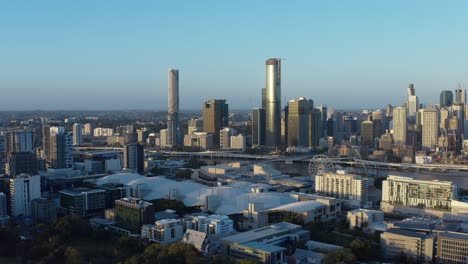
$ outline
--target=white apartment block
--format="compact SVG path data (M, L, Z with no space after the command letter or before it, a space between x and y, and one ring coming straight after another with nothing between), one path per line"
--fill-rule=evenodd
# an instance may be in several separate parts
M417 180L410 177L394 176L390 176L382 183L382 202L394 205L399 205L412 207L441 209L450 210L452 206L452 200L457 200L458 192L457 186L453 183L448 181L441 181L435 180L431 181Z
M184 234L184 225L183 220L175 219L163 219L165 220L156 221L154 225L143 225L141 232L141 237L160 244L163 245L174 243L181 240Z
M26 216L31 216L31 201L37 198L41 198L41 184L39 175L31 176L23 174L10 179L11 208L11 216L16 217L21 215Z
M230 141L231 139L231 149L242 150L243 152L246 148L246 138L244 135L240 134L236 136L231 136Z
M231 136L233 136L237 135L237 131L235 129L229 128L225 128L221 130L220 131L220 148L230 148L231 146Z
M203 149L211 149L213 146L213 134L204 132L194 132L193 134L184 136L184 146L189 147L197 147Z
M346 171L339 170L335 173L327 173L320 175L315 176L315 191L322 195L334 197L340 199L346 200L350 202L351 206L355 207L359 207L365 205L368 201L368 180L360 176L352 174L347 174Z
M97 137L106 137L113 136L113 132L114 133L112 128L94 128L93 133L94 136Z
M224 215L211 215L207 216L196 216L192 218L191 223L191 229L202 232L212 235L221 235L230 233L234 231L233 226L233 221L228 216Z

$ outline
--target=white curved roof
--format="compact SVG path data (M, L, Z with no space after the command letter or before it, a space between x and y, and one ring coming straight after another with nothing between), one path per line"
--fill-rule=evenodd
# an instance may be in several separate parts
M121 183L130 186L134 189L138 189L140 194L140 198L148 201L156 199L167 198L170 190L175 190L176 196L188 206L195 206L197 205L206 206L208 196L208 208L216 213L229 215L230 214L239 213L248 208L248 203L262 203L265 209L296 202L297 200L287 193L268 192L262 193L252 193L251 188L260 186L265 187L270 186L263 184L254 184L247 182L237 182L231 185L216 187L210 187L190 181L176 181L170 180L164 177L146 177L138 174L130 173L120 173L118 174L110 175L97 179L96 184L100 185L111 182L114 183Z
M290 211L300 213L304 213L312 211L318 209L316 208L324 207L325 205L317 201L312 200L308 200L306 201L301 201L283 205L267 210L268 211Z

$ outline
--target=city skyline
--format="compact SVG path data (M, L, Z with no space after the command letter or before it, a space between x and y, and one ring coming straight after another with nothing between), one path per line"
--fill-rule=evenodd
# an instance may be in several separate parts
M288 100L303 97L311 98L318 105L323 104L333 108L382 108L389 103L398 106L404 104L407 83L414 83L421 104L437 104L441 90L456 90L458 82L464 87L468 82L464 77L467 39L463 34L467 19L462 12L468 4L461 1L446 3L427 1L380 3L365 1L358 3L317 3L299 2L292 4L277 2L247 2L204 4L186 2L176 5L146 1L135 4L115 1L111 4L86 1L75 3L62 3L57 0L25 5L12 2L3 3L0 12L0 28L4 40L0 44L0 86L8 92L0 100L0 110L62 109L67 110L141 109L164 110L167 100L167 68L178 68L184 73L180 80L180 110L200 109L203 102L212 98L226 98L232 109L248 109L261 106L261 88L265 87L264 60L273 57L285 58L282 70L282 107ZM268 19L270 14L279 14L277 19ZM16 101L11 98L22 98Z

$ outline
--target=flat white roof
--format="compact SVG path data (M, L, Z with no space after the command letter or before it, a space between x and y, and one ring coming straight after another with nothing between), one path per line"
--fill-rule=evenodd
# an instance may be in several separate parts
M267 210L268 211L291 211L300 213L304 213L312 211L317 209L321 207L325 207L326 205L317 201L313 200L309 200L305 201L301 201L293 203L278 206Z

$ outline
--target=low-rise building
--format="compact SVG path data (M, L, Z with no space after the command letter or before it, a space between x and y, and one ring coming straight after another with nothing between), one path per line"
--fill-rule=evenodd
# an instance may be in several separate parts
M116 225L121 228L128 230L133 233L141 233L141 229L144 224L151 224L155 222L154 209L154 204L144 201L140 199L129 197L131 198L123 198L115 201L115 217Z
M402 252L419 263L426 262L432 262L435 252L435 236L429 233L429 235L398 228L391 228L381 234L381 246L385 259L390 260L399 256Z
M51 199L42 198L38 198L33 200L32 201L32 213L33 221L36 223L46 223L51 224L55 222L57 218L57 206L55 201Z
M348 211L347 216L347 221L349 225L349 229L361 228L366 229L371 233L374 233L375 229L374 224L383 224L384 216L383 211L376 210L357 209L350 211Z
M181 240L184 233L184 225L182 220L176 219L165 219L163 220L156 221L154 225L146 224L142 226L141 233L141 237L160 244L165 245L176 242Z
M437 240L437 263L441 263L462 264L468 263L468 234L448 232L438 233Z
M233 221L228 216L224 215L211 215L207 216L196 216L191 219L189 228L212 235L225 235L230 233L234 231L233 225Z
M106 191L100 189L78 188L72 189L67 189L59 191L60 197L60 207L64 208L67 212L67 214L75 214L83 216L101 212L105 209L106 203Z

